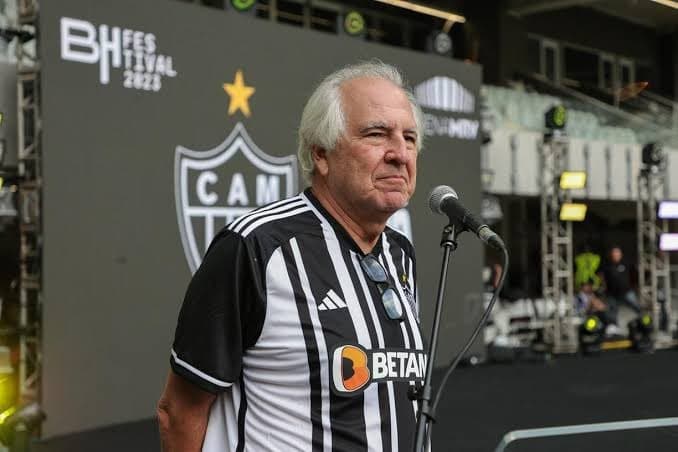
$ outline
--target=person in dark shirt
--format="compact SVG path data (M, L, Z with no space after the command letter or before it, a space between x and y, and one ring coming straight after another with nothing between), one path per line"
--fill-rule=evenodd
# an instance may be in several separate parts
M627 305L637 313L641 313L636 293L631 289L630 274L630 267L623 259L623 252L619 246L613 246L610 250L609 257L609 261L603 268L602 274L604 279L606 291L606 299L608 307L608 314L612 323L617 324L618 307L622 303Z

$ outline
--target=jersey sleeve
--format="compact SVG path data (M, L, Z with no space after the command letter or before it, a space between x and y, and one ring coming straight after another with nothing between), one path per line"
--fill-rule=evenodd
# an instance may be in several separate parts
M257 260L242 236L226 229L216 237L210 246L201 265L189 283L180 312L171 353L170 361L173 371L209 392L216 393L223 391L240 377L243 351L254 344L261 330L265 309L258 280Z

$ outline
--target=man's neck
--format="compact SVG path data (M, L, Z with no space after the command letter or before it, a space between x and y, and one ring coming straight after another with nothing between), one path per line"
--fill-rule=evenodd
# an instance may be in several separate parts
M334 197L330 193L324 186L317 186L315 185L310 188L316 198L330 215L339 223L365 254L369 253L373 249L385 227L387 218L382 221L368 220L359 216L358 212L352 211L345 207Z

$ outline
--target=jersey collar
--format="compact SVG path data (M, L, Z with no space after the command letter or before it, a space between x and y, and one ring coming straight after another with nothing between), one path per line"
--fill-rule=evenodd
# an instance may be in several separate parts
M316 210L333 228L338 238L346 244L353 251L362 256L366 255L365 254L358 245L344 228L324 207L321 203L314 195L310 187L304 190L303 194ZM382 241L384 232L382 232L373 249L368 253L377 256L382 252Z

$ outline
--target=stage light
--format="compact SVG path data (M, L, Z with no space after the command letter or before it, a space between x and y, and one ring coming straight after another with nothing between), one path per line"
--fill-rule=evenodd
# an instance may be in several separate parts
M583 353L588 354L600 353L602 345L604 338L604 333L605 327L601 320L596 315L588 315L580 326L579 331L579 337L580 347Z
M443 56L451 56L452 54L453 45L451 37L447 33L443 31L435 31L428 37L427 42L428 40L427 46L429 51L436 54Z
M658 209L658 218L663 219L678 219L678 201L660 201Z
M565 109L563 105L552 106L549 110L547 110L544 116L545 120L545 127L550 130L557 130L564 129L566 125L567 119L567 114Z
M14 370L11 364L10 351L9 347L5 346L0 346L0 410L5 410L10 407L13 406L16 401L16 380L14 377ZM0 423L2 423L2 417L0 412Z
M376 1L420 13L443 19L447 21L463 23L466 21L465 17L445 11L429 7L408 1L400 0L376 0Z
M587 174L585 171L565 171L561 174L560 181L560 188L564 190L577 189L581 189L585 188L586 184Z
M678 233L664 233L660 235L659 246L660 251L678 251Z
M238 11L243 12L250 10L256 3L256 0L231 0L230 2L233 8Z
M586 216L587 208L587 204L577 203L563 203L561 207L559 216L561 221L584 221Z
M29 450L26 448L22 448L27 441L32 431L38 427L43 422L46 417L39 404L35 402L19 407L12 407L0 413L0 442L5 445L9 446L12 451L16 450L20 451Z
M366 23L364 18L362 14L355 10L347 12L345 16L343 22L344 30L348 35L353 36L358 36L362 35L365 31Z
M641 352L648 352L652 351L654 346L652 337L653 329L653 318L648 314L644 314L641 316L628 322L629 338L632 343L634 350Z
M655 142L652 142L645 145L642 150L642 164L649 166L660 166L664 163L665 159L665 153L663 148L660 144Z

